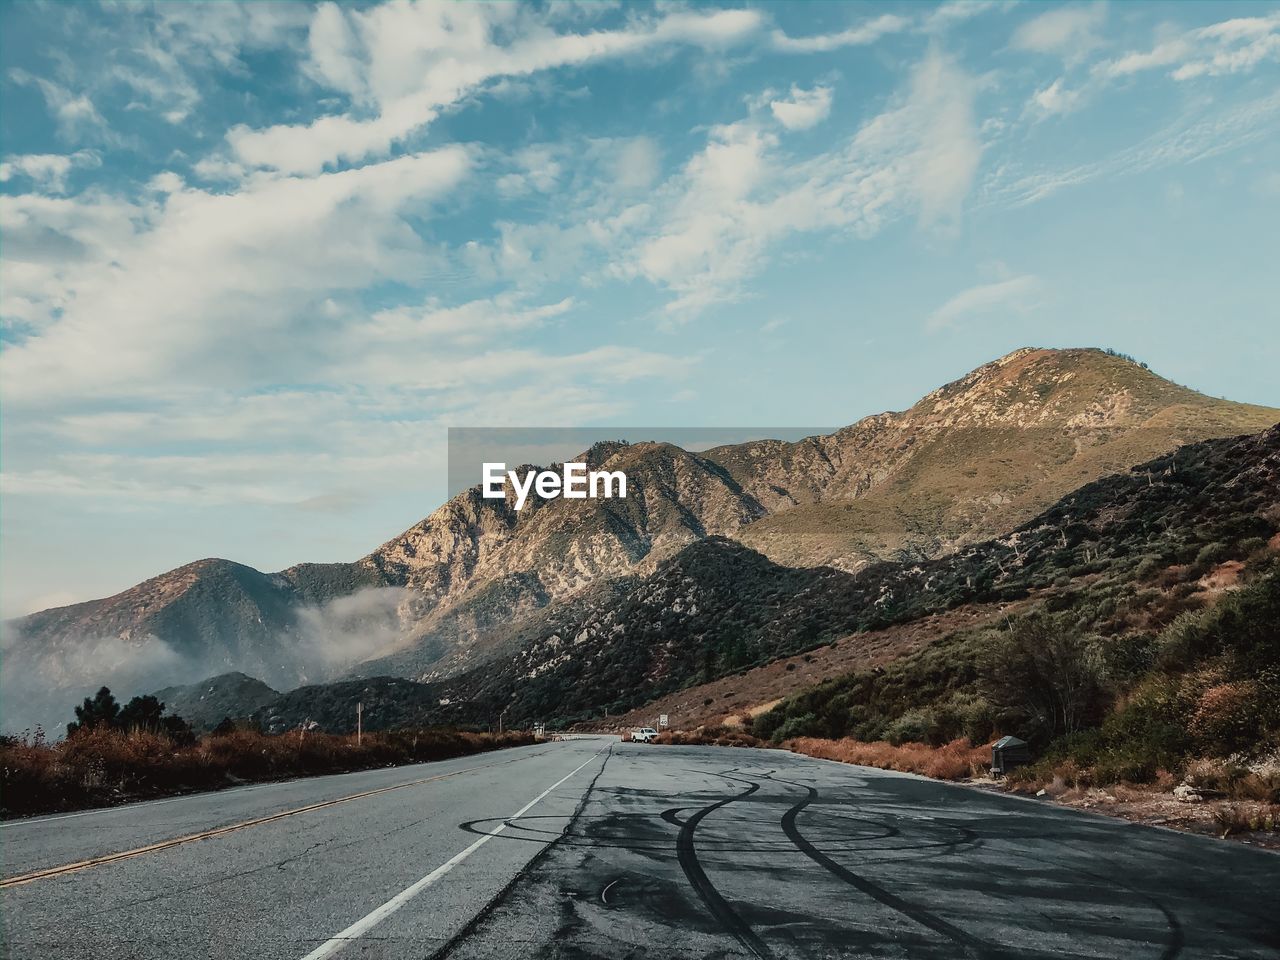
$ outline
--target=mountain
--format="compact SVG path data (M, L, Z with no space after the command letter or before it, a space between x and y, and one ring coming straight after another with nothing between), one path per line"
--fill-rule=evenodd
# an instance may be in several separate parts
M4 668L0 675L0 706L6 731L40 726L54 732L69 720L73 705L105 683L125 697L234 670L244 671L278 687L290 688L308 680L327 679L401 628L397 608L402 592L384 586L376 571L364 564L302 565L271 575L225 560L209 559L182 566L112 597L39 612L4 625Z
M1196 444L1084 486L1009 534L927 561L884 561L852 573L826 568L782 567L737 542L714 536L690 545L650 574L592 586L576 603L542 612L502 656L450 679L424 684L384 677L297 689L259 712L259 718L273 729L286 729L308 719L346 730L356 698L377 698L381 708L371 724L491 723L505 710L509 724L548 721L564 724L620 713L664 694L836 642L858 648L872 632L973 604L1031 605L1050 611L1079 608L1104 633L1151 633L1182 613L1201 609L1222 588L1218 580L1248 561L1263 565L1280 547L1280 425L1263 433ZM953 686L973 680L973 660L915 672L914 687L945 703Z
M825 561L849 570L878 559L928 557L1011 530L1075 488L1191 442L1258 431L1278 422L1280 411L1210 398L1164 379L1127 357L1100 350L1025 349L1014 352L932 392L907 411L867 418L832 435L790 444L746 444L709 451L747 492L760 499L770 513L738 538L780 562L808 565Z
M281 694L259 680L240 672L232 672L210 678L196 684L173 686L156 691L153 695L164 704L167 712L181 716L197 731L209 731L225 718L238 719L247 717L255 711L277 700Z
M516 622L601 577L646 571L696 537L725 535L780 563L795 566L829 564L849 571L883 558L929 558L1009 530L1082 484L1196 440L1256 431L1280 420L1280 410L1215 400L1165 380L1131 359L1103 351L1022 349L929 394L908 411L872 416L838 432L793 443L764 441L725 446L694 455L666 444L606 445L588 455L590 465L627 470L636 498L592 505L589 510L562 500L541 504L534 518L499 510L505 522L478 523L494 505L470 490L373 555L394 558L396 573L437 600L432 611L415 625L396 653L358 666L357 677L385 673L428 680L455 675L510 644Z
M6 674L29 678L18 687L56 689L60 711L103 681L139 691L239 669L282 689L348 675L359 679L383 673L426 681L457 677L519 645L563 604L566 614L599 601L593 591L600 583L646 577L690 545L712 536L732 540L785 567L829 566L850 573L881 561L933 559L1011 529L1082 484L1194 441L1255 431L1280 420L1280 411L1209 398L1164 380L1129 359L1097 350L1022 349L935 391L905 412L878 414L834 433L793 443L758 441L693 453L665 443L600 443L583 455L593 469L625 470L630 486L626 500L532 500L519 512L510 501L483 499L478 487L462 492L415 526L352 564L305 564L271 575L223 560L206 560L177 569L109 598L38 613L5 625ZM28 698L20 689L5 697L6 727ZM628 584L603 587L607 602Z

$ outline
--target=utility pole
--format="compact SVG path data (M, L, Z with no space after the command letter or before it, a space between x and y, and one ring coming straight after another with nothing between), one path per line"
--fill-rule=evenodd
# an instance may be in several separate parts
M503 732L504 724L504 719L506 714L510 708L510 703L500 714L499 718L498 733L500 736Z
M362 742L362 702L358 702L356 708L357 732L357 746L359 747Z

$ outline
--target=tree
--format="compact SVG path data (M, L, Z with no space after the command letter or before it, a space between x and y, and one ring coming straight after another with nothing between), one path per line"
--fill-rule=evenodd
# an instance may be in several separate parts
M211 736L225 736L235 732L237 728L235 723L229 715L223 718L211 731Z
M157 733L161 728L165 705L154 696L136 696L120 711L116 726L125 731L138 729Z
M68 724L67 735L71 736L81 729L91 729L99 726L114 727L117 723L120 711L119 705L109 689L104 685L93 698L85 698L82 705L75 708L76 721Z
M157 732L165 734L179 746L187 746L196 743L196 737L190 726L184 718L172 714L162 718Z
M1013 624L1001 642L997 643L983 666L983 682L987 698L1015 722L1021 724L1024 736L1042 744L1062 735L1076 732L1098 721L1106 697L1102 670L1087 640L1070 620L1063 616L1039 616L1023 619Z
M152 695L135 696L122 709L108 688L103 686L93 698L86 698L81 706L75 709L76 721L67 725L68 738L79 731L101 727L125 731L139 730L167 735L179 744L190 744L196 739L188 723L181 717L174 715L164 716L165 705Z

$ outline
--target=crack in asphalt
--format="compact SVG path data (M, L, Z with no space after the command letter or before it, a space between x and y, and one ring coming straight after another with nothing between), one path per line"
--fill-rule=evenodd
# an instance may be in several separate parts
M78 920L89 919L118 911L120 906L131 907L159 902L271 870L281 870L287 865L304 859L322 848L338 851L363 844L369 840L369 836L364 835L337 845L337 836L313 843L305 850L281 859L253 867L235 871L195 884L167 889L151 896L130 901L109 908L76 915L70 919ZM399 826L382 835L387 837L430 821L432 817L424 817ZM64 917L58 923L66 922Z
M550 854L571 831L581 816L597 784L613 755L614 745L604 751L605 757L600 769L591 780L560 835L551 840L522 867L516 873L508 883L455 934L441 946L429 955L428 960L443 960L468 938L474 934L479 927L511 893L520 882ZM466 830L471 824L459 824L460 829Z

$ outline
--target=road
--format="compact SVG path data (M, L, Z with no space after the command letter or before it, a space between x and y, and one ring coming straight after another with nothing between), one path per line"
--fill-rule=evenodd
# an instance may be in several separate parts
M103 958L318 960L322 958L679 957L1275 958L1280 955L1280 856L1240 845L1146 828L1032 801L773 751L632 745L598 738L544 744L445 762L253 787L0 825L4 956L23 960Z

